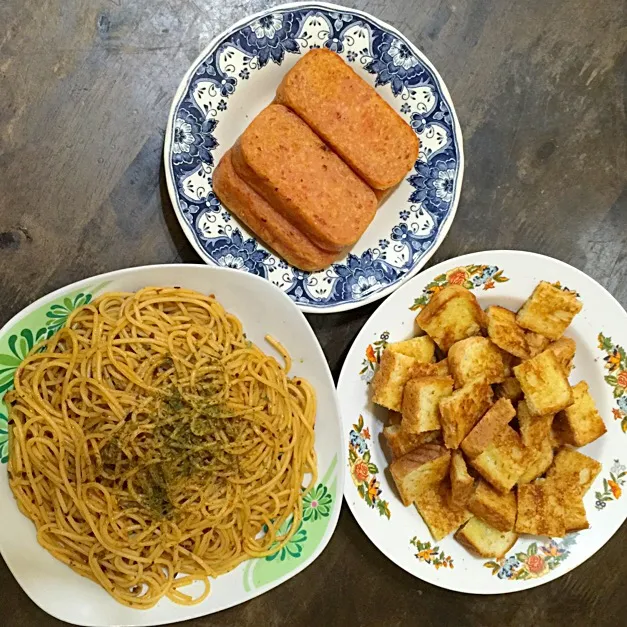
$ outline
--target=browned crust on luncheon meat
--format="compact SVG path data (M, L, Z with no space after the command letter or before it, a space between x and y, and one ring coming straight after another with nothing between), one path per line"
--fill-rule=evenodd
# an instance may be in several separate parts
M230 150L222 158L213 174L213 188L220 201L262 240L292 265L307 271L322 269L334 262L343 253L330 253L315 246L310 240L273 208L238 176L233 168Z
M418 159L419 142L417 136L410 127L370 85L360 77L334 52L324 49L314 49L307 53L285 76L277 91L276 101L287 106L299 116L374 189L386 189L400 182Z
M320 248L333 252L339 252L355 243L371 222L376 212L377 200L373 192L307 125L288 109L280 105L270 105L253 120L232 149L232 161L235 172L282 215Z

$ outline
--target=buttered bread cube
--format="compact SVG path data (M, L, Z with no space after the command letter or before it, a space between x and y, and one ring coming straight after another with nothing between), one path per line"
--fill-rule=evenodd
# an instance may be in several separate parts
M549 414L554 414L572 404L574 399L573 394L564 370L551 350L546 350L535 357L523 362L519 365L514 367L514 374L518 380L524 394L527 405L531 414L535 416Z
M501 559L514 546L519 536L514 532L504 532L496 529L477 517L473 517L456 533L455 538L470 550L481 557Z
M585 381L581 381L572 388L574 403L557 414L555 421L555 427L561 441L565 443L580 447L592 442L601 436L606 432L605 424L596 407L593 399L589 392L589 386Z
M406 455L393 461L390 466L390 470L404 505L407 506L417 499L420 493L440 483L449 473L450 453L445 447L435 444L424 444Z
M433 295L430 301L416 317L416 323L422 329L433 339L441 350L447 352L454 343L471 336L480 335L481 331L487 324L485 314L479 305L474 295L469 290L457 285L449 285Z
M434 430L441 429L439 407L440 400L450 395L453 390L453 381L451 377L423 377L409 379L405 385L402 402L403 429L410 433L419 433Z
M532 294L519 311L516 318L519 325L524 328L537 333L552 340L556 340L560 338L575 316L582 309L582 304L577 298L575 292L565 291L554 286L547 282L540 282Z
M490 384L502 382L505 378L505 366L501 352L498 347L487 338L478 336L462 340L452 345L448 354L449 367L454 378L456 387L459 388L470 382L479 381Z
M386 349L383 353L377 370L371 382L372 396L373 402L395 411L401 411L404 386L411 375L411 368L417 363L414 358Z
M445 446L450 449L457 449L476 424L492 405L493 399L493 394L491 386L482 382L474 382L454 391L450 396L439 400L440 420Z
M488 322L487 326L488 336L499 348L521 359L527 359L530 355L525 330L517 324L515 313L503 307L497 306L491 306L486 309L487 318Z
M436 542L458 529L461 525L472 516L464 507L458 507L452 504L450 494L450 485L444 481L421 493L415 501L415 505Z
M392 343L387 346L388 350L411 357L422 363L431 363L434 359L435 349L435 345L432 339L428 335L417 337L408 340Z

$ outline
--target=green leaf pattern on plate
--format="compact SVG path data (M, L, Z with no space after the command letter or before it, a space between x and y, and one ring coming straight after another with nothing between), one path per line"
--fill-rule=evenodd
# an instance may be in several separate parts
M91 289L71 293L39 308L30 313L11 328L6 330L4 334L0 339L0 463L6 463L8 459L8 436L7 409L3 399L6 392L13 388L15 372L24 359L38 343L49 338L65 324L67 318L74 309L87 304L92 300L93 294L103 289L109 283L103 283Z
M246 591L261 587L281 578L295 569L307 559L316 549L322 540L329 524L333 501L336 497L337 485L335 471L337 463L337 456L335 456L321 480L303 499L303 518L297 530L286 545L273 554L263 558L251 559L246 564L243 575L243 584ZM291 523L291 518L279 530L279 535L283 535L289 531Z

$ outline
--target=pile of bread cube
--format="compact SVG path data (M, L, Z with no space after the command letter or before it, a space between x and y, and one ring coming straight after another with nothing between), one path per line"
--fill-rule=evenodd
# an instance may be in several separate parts
M470 550L483 557L502 558L522 534L556 537L589 527L582 499L601 469L601 463L575 450L605 434L605 426L584 380L571 387L569 379L576 348L575 341L563 335L582 305L575 293L542 281L517 313L496 305L483 311L473 293L461 286L451 284L437 292L416 318L417 337L387 345L371 385L373 402L392 410L383 432L392 456L390 470L404 506L414 504L437 542L451 533Z

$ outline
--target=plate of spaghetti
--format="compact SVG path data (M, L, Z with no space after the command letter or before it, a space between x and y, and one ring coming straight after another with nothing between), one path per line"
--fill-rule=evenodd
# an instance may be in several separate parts
M285 294L264 280L246 273L194 265L169 265L122 270L81 281L42 298L13 318L0 332L0 516L0 551L16 579L34 602L54 617L79 625L158 625L202 616L244 602L286 581L310 564L323 551L338 521L343 481L342 433L333 381L323 352L303 315Z

